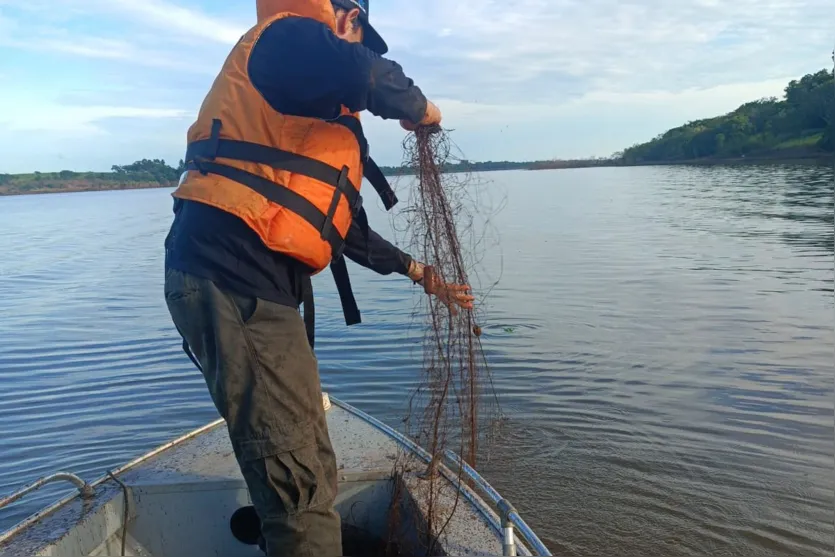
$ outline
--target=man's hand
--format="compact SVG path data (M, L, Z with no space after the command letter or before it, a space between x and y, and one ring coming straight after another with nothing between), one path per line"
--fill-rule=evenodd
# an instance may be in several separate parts
M423 119L418 123L416 124L407 120L401 120L400 123L403 128L408 131L415 131L418 126L439 126L442 120L442 115L440 109L435 104L430 101L427 101L427 105L426 112Z
M422 285L426 292L437 297L455 314L458 308L469 310L473 310L475 298L470 293L470 287L466 285L447 284L441 281L439 277L433 273L426 273L426 266L419 262L412 260L410 266L408 275L414 282ZM426 281L431 281L431 284L427 284Z

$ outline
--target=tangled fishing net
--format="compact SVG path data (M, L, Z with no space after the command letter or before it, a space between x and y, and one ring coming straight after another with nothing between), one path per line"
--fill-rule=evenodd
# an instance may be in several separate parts
M410 398L404 422L407 434L429 453L422 459L406 452L400 455L395 469L401 484L408 477L413 507L408 514L423 516L417 540L411 540L411 548L402 538L401 509L391 509L390 538L395 538L402 554L436 555L438 542L459 506L460 490L449 487L464 484L462 468L444 466L444 456L449 452L459 455L469 465L475 467L484 441L501 415L481 342L482 331L478 319L479 309L467 310L448 306L441 297L421 295L415 315L420 322L423 356L420 381ZM454 160L453 145L446 131L437 127L419 129L404 140L405 166L415 174L410 185L408 208L404 211L406 240L416 258L428 265L424 285L436 281L446 284L472 285L470 273L477 261L477 252L484 234L473 220L481 209L474 177L467 173L443 172Z

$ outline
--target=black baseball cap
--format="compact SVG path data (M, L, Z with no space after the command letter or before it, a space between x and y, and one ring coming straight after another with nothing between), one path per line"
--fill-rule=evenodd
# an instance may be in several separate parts
M386 43L375 29L369 24L369 0L332 0L334 5L350 10L358 8L360 12L358 17L363 27L363 44L370 49L381 55L388 53L388 47Z

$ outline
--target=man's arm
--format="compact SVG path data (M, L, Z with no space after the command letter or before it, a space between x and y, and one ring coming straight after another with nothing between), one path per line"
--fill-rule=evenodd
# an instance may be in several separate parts
M354 219L347 235L344 255L356 263L382 275L396 273L408 276L409 271L412 264L412 257L399 249L370 228L368 230L368 240L367 244L361 228L356 219Z
M445 283L436 276L432 276L431 284L426 284L429 280L429 275L424 274L425 269L424 265L403 252L370 229L367 244L360 227L355 218L346 237L345 255L353 261L382 275L387 275L395 272L407 276L413 281L422 285L427 292L437 297L454 312L458 308L470 310L474 308L475 297L470 293L470 287L466 285L449 284Z
M342 105L356 112L367 110L382 118L419 122L424 118L428 104L425 96L398 64L382 57L360 44L350 43L339 38L323 23L307 18L292 17L279 20L268 27L262 34L251 53L248 69L252 82L269 104L280 113L331 119L337 116Z

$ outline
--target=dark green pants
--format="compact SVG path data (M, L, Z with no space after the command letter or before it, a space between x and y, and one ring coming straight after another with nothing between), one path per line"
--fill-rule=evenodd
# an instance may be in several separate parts
M308 342L303 322L298 310L252 297L241 296L223 291L210 281L168 268L165 279L165 297L172 319L201 366L210 394L220 414L225 419L237 459L261 522L269 556L341 556L340 519L333 506L337 490L336 462L327 429L317 362Z

